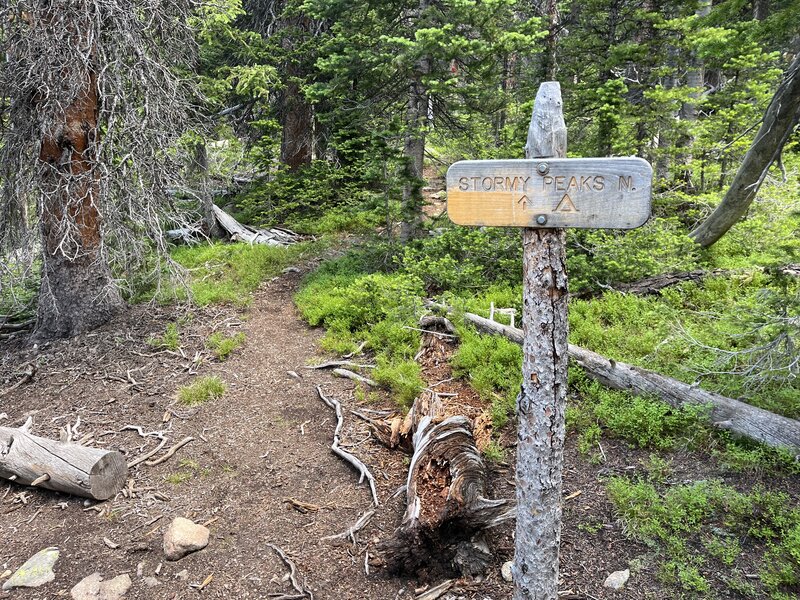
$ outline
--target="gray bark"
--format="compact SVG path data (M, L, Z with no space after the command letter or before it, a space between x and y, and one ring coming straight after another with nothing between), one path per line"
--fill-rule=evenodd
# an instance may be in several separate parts
M13 480L21 485L27 485L48 476L36 486L98 500L105 500L114 496L124 486L127 476L127 466L123 455L118 452L59 442L31 435L26 430L0 427L0 477Z
M657 398L676 408L691 405L705 405L710 407L710 422L714 426L775 448L787 448L800 456L800 422L700 388L654 372L608 358L570 343L568 347L569 356L590 376L610 388L628 392L634 395ZM463 318L483 332L503 336L522 346L524 337L522 330L498 323L472 313L464 313Z
M769 168L779 157L785 144L794 130L800 118L800 53L794 59L765 113L762 125L719 206L704 222L689 234L692 239L703 247L709 247L721 238L748 210L758 191Z
M518 434L516 484L518 512L515 539L515 555L513 568L514 600L549 600L557 598L561 512L561 496L567 377L567 284L564 229L527 229L523 231L523 381L518 403ZM555 82L544 82L539 88L533 110L526 149L526 158L565 157L567 132L563 119L560 86Z

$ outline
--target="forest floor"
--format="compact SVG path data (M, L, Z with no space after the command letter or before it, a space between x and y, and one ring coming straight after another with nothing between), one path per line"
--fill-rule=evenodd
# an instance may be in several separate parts
M317 343L322 332L303 324L292 302L303 273L291 272L261 284L249 309L136 306L100 331L36 348L17 341L0 348L0 389L7 389L28 362L37 364L34 380L0 397L0 426L19 426L31 415L34 435L58 439L60 429L81 420L74 437L93 432L95 446L122 450L130 461L154 448L159 440L124 427L139 426L144 433L158 431L168 439L165 449L189 435L195 439L164 464L132 468L126 492L100 503L8 483L0 487L0 573L18 568L37 551L54 545L61 550L53 582L36 589L0 592L0 598L40 599L69 597L69 589L95 571L108 579L127 572L134 581L126 599L211 598L270 598L293 593L285 575L288 570L268 544L280 546L295 563L300 577L319 600L407 599L442 581L389 576L380 566L364 567L374 555L377 541L390 535L403 516L407 456L379 445L364 423L348 412L358 404L353 383L304 366L322 360ZM608 475L640 472L648 454L621 442L603 440L604 464L598 467L578 452L576 436L569 434L566 445L561 569L563 598L666 598L679 596L657 580L656 561L646 546L628 540L615 520L601 480ZM316 393L317 384L344 404L346 417L342 440L376 475L380 505L374 518L357 536L357 543L332 543L321 538L343 532L372 506L368 486L358 484L357 474L329 451L336 419ZM511 585L501 578L501 565L513 556L512 526L506 524L490 534L494 562L483 580L458 580L442 598L483 600L511 598ZM206 524L212 532L209 546L176 562L166 562L161 548L164 529L178 515ZM176 403L177 388L199 377L214 374L228 385L223 397L190 409ZM502 463L490 463L491 497L513 497L513 422L501 441L512 448ZM217 331L246 334L246 342L222 363L207 348L208 336ZM693 456L673 456L673 479L697 481L713 477ZM616 592L602 587L607 575L632 564L638 567L626 589ZM152 342L171 323L181 324L178 351L154 349Z

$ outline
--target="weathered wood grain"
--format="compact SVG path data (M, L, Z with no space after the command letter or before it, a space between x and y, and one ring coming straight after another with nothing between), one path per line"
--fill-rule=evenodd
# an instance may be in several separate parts
M124 456L118 452L71 444L34 436L22 429L0 427L0 477L13 480L22 485L29 485L33 482L39 480L36 486L98 500L105 500L115 495L125 483L128 471ZM42 481L43 476L47 476L46 480Z
M507 226L549 228L606 228L629 229L641 226L649 219L651 208L652 168L644 159L630 158L593 158L460 161L450 167L447 174L447 195L448 217L457 224L479 226Z

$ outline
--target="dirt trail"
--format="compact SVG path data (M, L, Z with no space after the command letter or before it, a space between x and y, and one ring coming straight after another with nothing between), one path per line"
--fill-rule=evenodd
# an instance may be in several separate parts
M97 504L54 493L0 482L0 572L17 569L25 560L48 545L61 549L54 582L37 589L0 592L0 598L44 599L69 597L69 590L83 578L97 571L107 579L128 572L134 582L127 599L177 599L198 597L197 585L214 576L200 593L207 598L268 598L292 593L285 566L266 544L275 544L288 553L318 600L408 600L424 581L391 577L378 567L365 574L365 553L397 526L404 510L404 494L396 493L404 483L408 459L400 452L387 450L371 439L365 424L348 413L354 406L353 383L304 366L318 355L319 332L302 324L291 300L301 276L292 273L265 283L244 315L230 308L195 310L137 306L102 330L39 349L7 345L0 348L0 390L11 387L28 360L37 362L36 378L0 399L1 424L20 425L30 413L34 418L33 434L57 438L60 428L81 418L80 434L94 433L97 446L122 449L130 460L155 447L158 441L122 428L129 424L141 426L144 432L162 430L171 444L189 435L196 439L166 463L156 466L140 465L130 472L134 493ZM610 598L602 583L605 576L645 550L626 541L615 525L595 467L578 457L573 440L568 438L562 559L563 588L574 598ZM346 423L341 440L373 470L382 507L359 536L357 546L327 542L320 538L343 532L372 505L368 486L358 484L356 472L329 451L336 419L315 393L318 383L346 406ZM502 600L510 597L511 586L500 577L500 567L513 553L512 527L507 524L490 535L495 561L482 581L460 582L442 598L449 600ZM176 515L209 525L212 540L207 548L174 563L165 561L161 549L163 531ZM176 388L211 373L228 383L224 397L193 410L175 404ZM203 344L213 330L246 333L246 343L225 362L212 361ZM504 444L512 449L507 462L491 467L490 484L493 497L513 497L513 430L504 432ZM158 351L146 342L174 322L180 323L181 352ZM610 456L605 473L625 471L640 458L622 445L605 449ZM641 574L641 587L613 597L668 597ZM594 536L579 529L581 523L605 524ZM314 505L320 509L301 512L286 500ZM194 357L205 357L198 368Z

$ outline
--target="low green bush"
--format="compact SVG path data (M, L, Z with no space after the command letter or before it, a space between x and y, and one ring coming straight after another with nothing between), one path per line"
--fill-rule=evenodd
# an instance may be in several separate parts
M226 390L226 386L218 376L207 376L198 379L188 386L181 387L178 391L178 402L185 406L191 407L203 404L211 400L215 400L221 398Z

